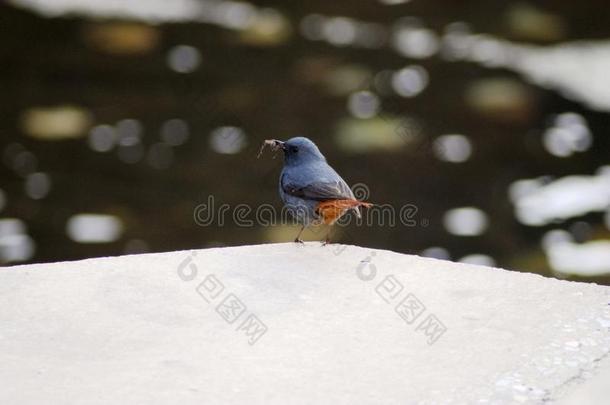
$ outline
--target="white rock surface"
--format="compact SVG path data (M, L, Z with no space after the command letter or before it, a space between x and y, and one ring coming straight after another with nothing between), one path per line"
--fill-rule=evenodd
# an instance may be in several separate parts
M337 404L502 403L555 401L565 403L607 403L610 362L610 287L548 279L539 276L342 245L321 247L316 242L300 246L292 244L265 245L128 256L50 264L19 266L0 270L0 403L100 403L161 404L167 403L296 404L327 403ZM246 307L231 325L222 318L222 313L234 296ZM410 325L395 312L397 305L407 319L416 312L398 304L404 299L413 306L416 298L425 308ZM433 328L430 319L440 321L446 330ZM257 331L251 314L263 323Z

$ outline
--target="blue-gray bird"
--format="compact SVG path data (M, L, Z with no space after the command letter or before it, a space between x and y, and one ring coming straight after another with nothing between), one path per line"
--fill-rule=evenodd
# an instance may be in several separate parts
M359 218L360 214L359 206L369 207L373 204L358 201L350 188L337 172L327 163L326 159L315 144L306 137L294 137L285 142L277 140L266 140L261 150L267 145L274 150L282 149L284 156L284 166L279 179L279 192L287 210L303 226L296 237L295 242L303 243L300 237L306 226L322 224L332 225L348 211L353 210ZM324 242L330 244L330 230Z

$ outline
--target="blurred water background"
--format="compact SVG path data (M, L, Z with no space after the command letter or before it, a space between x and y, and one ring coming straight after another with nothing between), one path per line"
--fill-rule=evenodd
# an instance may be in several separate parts
M276 189L282 158L268 152L256 159L262 140L303 135L315 141L346 181L368 188L370 202L415 208L412 225L344 226L335 235L342 242L579 280L610 284L610 9L605 1L389 0L329 1L123 0L11 0L0 5L0 119L0 264L11 264L76 259L111 255L293 240L297 228L284 226L238 226L229 216L223 223L197 224L193 213L213 197L216 210L221 204L282 207Z

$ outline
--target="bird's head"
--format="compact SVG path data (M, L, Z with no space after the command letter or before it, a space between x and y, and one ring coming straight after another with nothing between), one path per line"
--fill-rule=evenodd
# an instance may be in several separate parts
M280 141L275 141L277 146L283 150L284 154L285 165L291 165L289 166L316 161L325 161L325 158L315 144L307 138L303 137L294 137L284 142Z

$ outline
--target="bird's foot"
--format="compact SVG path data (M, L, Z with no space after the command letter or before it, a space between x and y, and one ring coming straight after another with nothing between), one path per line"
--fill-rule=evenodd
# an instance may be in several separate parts
M326 238L325 240L321 241L322 242L321 246L325 246L331 244L331 242L330 238Z
M295 238L294 242L300 244L304 244L304 241L303 240L299 238Z

